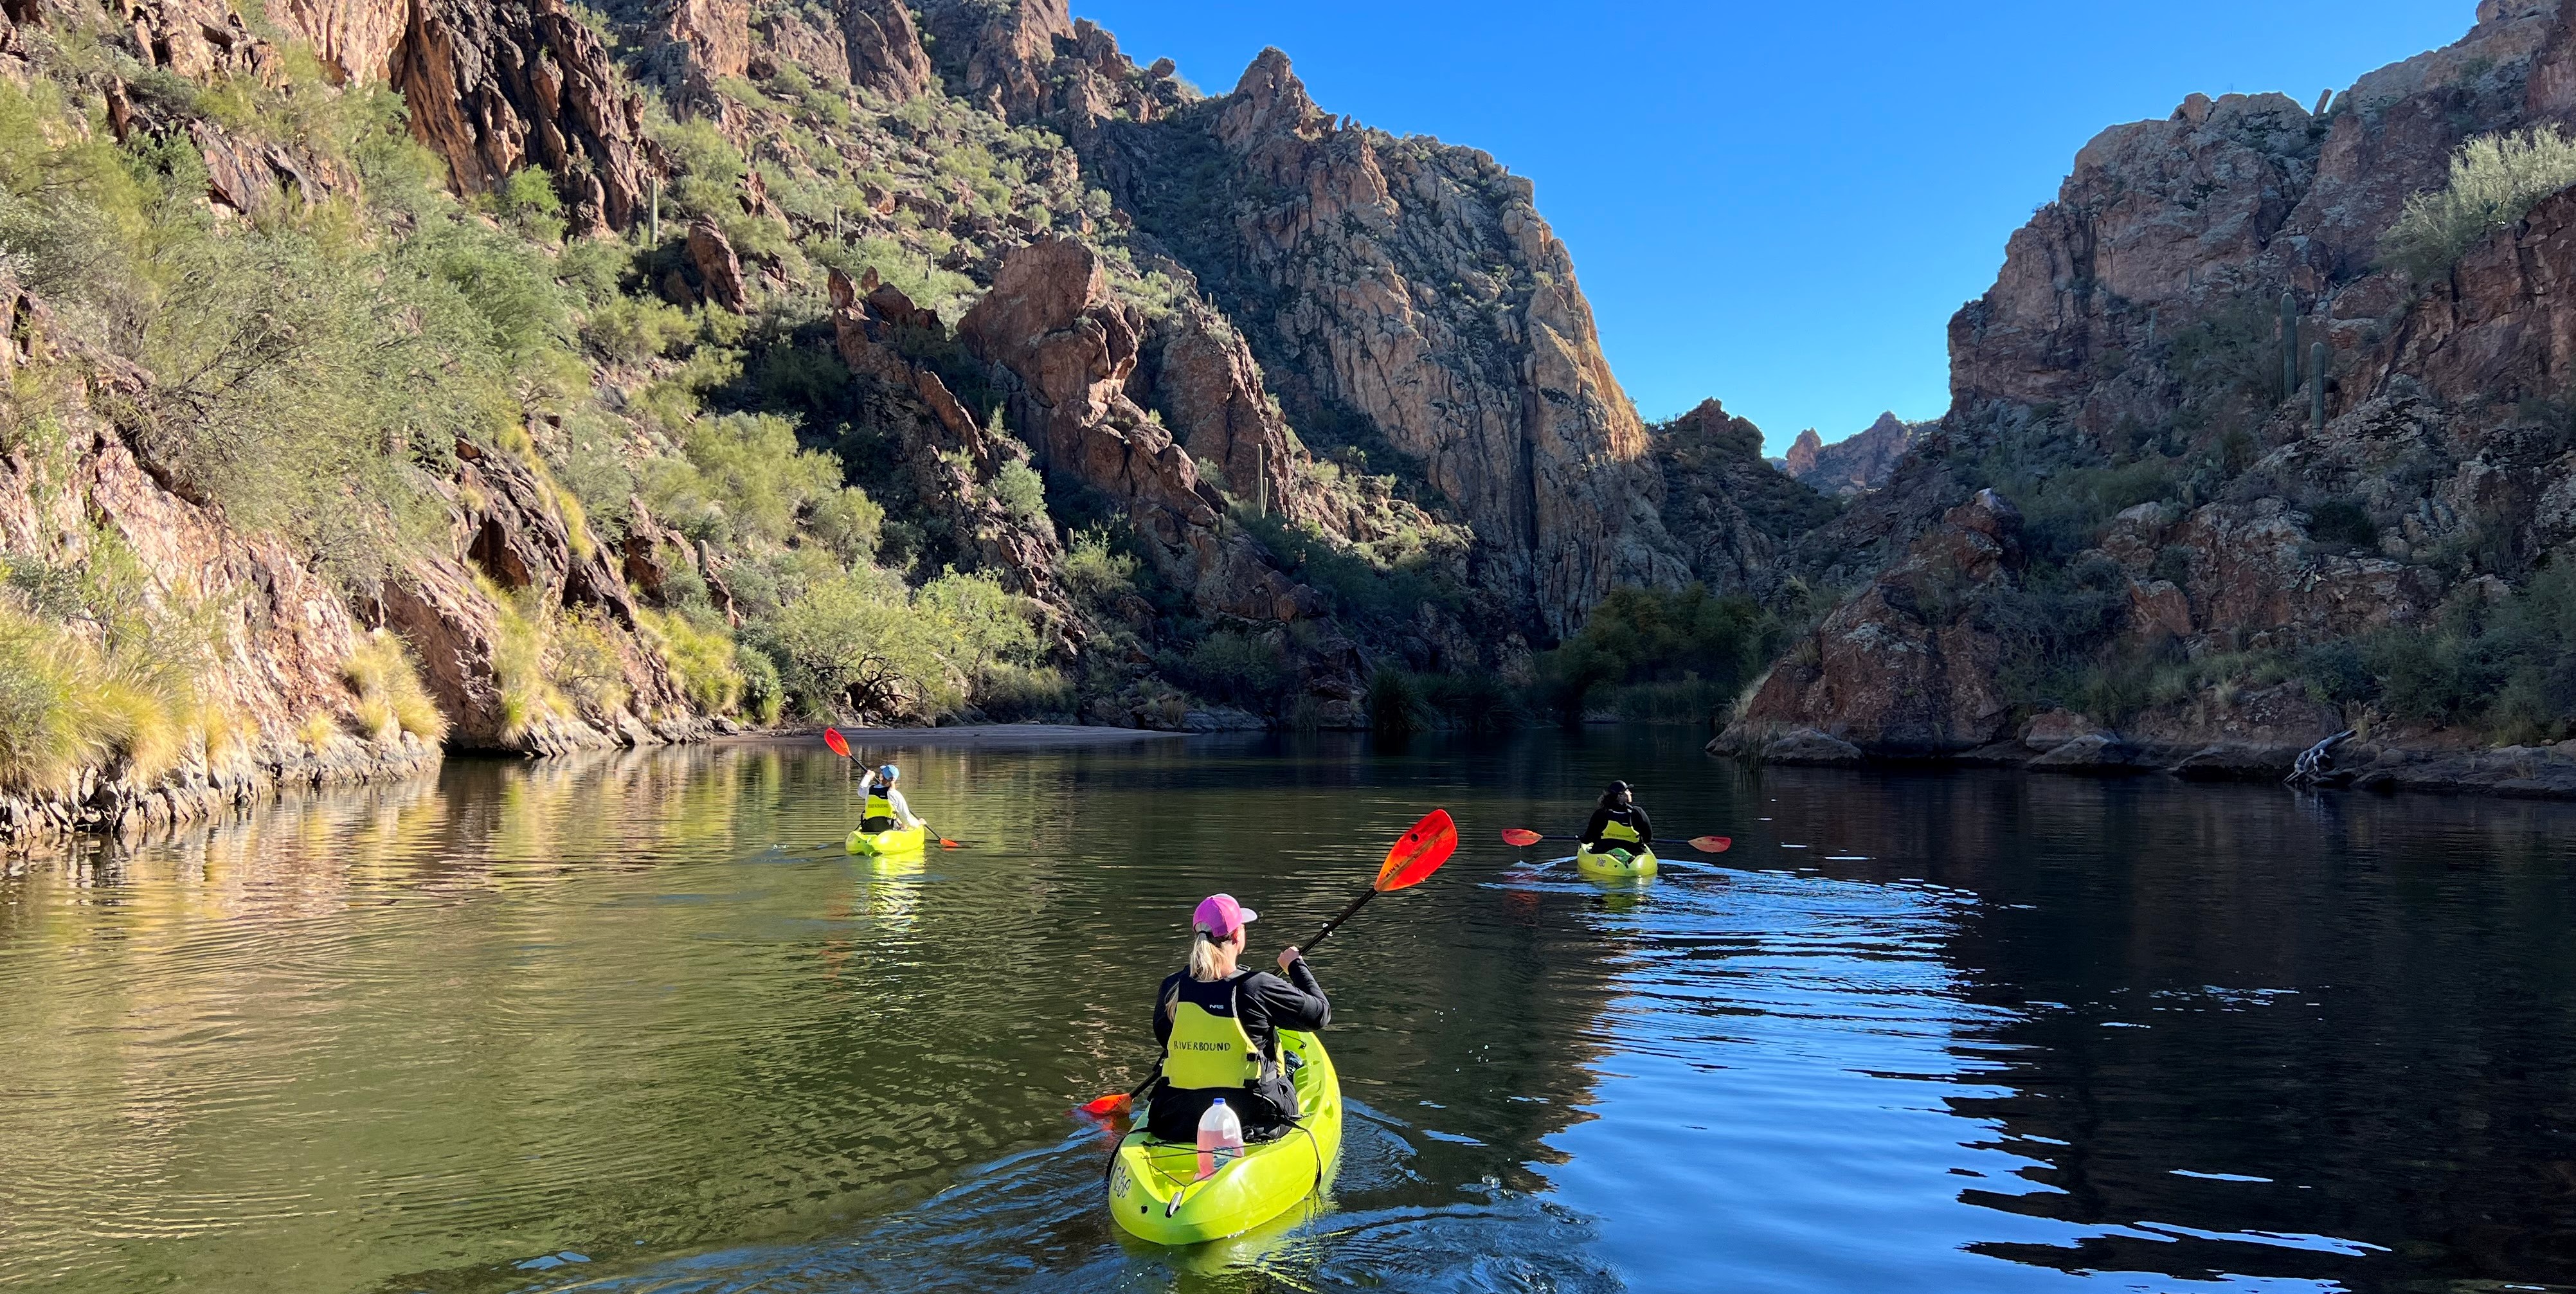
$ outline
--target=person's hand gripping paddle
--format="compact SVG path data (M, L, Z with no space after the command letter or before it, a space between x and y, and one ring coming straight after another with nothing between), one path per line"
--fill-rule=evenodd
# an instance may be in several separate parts
M1301 954L1311 951L1376 896L1416 886L1437 871L1453 854L1458 842L1456 826L1446 810L1435 810L1415 824L1391 848L1372 882L1342 911L1324 924L1315 936L1300 947ZM1088 1115L1104 1118L1129 1113L1136 1097L1144 1092L1157 1075L1152 1075L1128 1093L1105 1095L1079 1107Z
M836 755L855 762L856 757L846 739L835 728L827 727L824 734L825 745ZM961 842L942 837L934 837L941 847L947 849L957 849L970 842Z

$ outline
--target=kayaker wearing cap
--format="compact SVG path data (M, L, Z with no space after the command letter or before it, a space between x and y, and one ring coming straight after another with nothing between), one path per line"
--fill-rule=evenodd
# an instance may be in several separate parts
M923 820L911 813L901 793L894 787L900 776L900 769L890 762L868 771L861 780L860 793L867 798L861 831L879 832L901 828L908 829L922 825Z
M1631 788L1623 781L1614 781L1606 789L1580 837L1581 844L1598 853L1619 848L1636 854L1652 844L1653 835L1647 813L1635 804Z
M1162 1075L1150 1098L1148 1129L1158 1139L1185 1142L1195 1139L1198 1122L1214 1099L1223 1097L1243 1122L1247 1141L1264 1140L1283 1132L1300 1113L1293 1083L1283 1067L1277 1031L1284 1028L1310 1032L1330 1023L1330 1004L1313 973L1293 945L1278 954L1284 978L1265 971L1241 971L1236 964L1246 945L1246 926L1258 916L1227 894L1217 894L1202 901L1195 910L1187 970L1166 977L1159 990L1153 1028L1164 1049Z

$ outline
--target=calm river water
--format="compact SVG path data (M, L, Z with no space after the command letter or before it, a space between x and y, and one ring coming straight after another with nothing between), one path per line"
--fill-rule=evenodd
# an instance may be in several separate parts
M1741 770L1701 756L1688 732L1598 732L1495 740L1197 739L1044 749L899 751L914 805L972 847L902 867L843 857L836 841L855 820L842 766L817 747L734 746L520 763L455 762L436 780L304 801L141 849L0 865L0 1288L238 1291L1405 1290L2576 1289L2576 808L2500 801L2330 796L2133 780ZM1340 907L1403 827L1435 805L1455 813L1467 844L1432 883L1375 904L1317 955L1354 1116L1337 1182L1316 1209L1243 1241L1175 1254L1124 1241L1099 1208L1105 1134L1068 1108L1142 1074L1152 985L1179 961L1190 902L1224 888L1258 908L1264 958ZM1731 833L1723 863L1613 892L1497 841L1508 825L1569 832L1608 777L1634 779L1665 834Z

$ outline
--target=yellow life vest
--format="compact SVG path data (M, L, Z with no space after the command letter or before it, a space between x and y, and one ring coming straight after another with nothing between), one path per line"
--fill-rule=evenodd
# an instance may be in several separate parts
M895 817L892 804L884 795L872 789L866 801L864 816L869 819L885 818L890 820Z
M1642 838L1627 822L1613 816L1605 821L1596 848L1624 845L1632 846L1641 842Z
M1186 998L1187 979L1173 1000L1172 1023L1162 1073L1168 1086L1178 1089L1239 1089L1253 1084L1278 1063L1274 1057L1268 1064L1234 1012L1241 975L1228 982L1229 1014L1219 1015Z

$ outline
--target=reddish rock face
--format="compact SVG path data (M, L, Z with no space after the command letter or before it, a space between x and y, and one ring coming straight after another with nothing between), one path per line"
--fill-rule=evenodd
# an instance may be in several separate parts
M1245 275L1282 303L1275 313L1246 317L1282 358L1266 375L1295 408L1341 407L1358 413L1423 469L1475 527L1503 599L1537 617L1551 633L1566 633L1615 584L1676 585L1689 576L1657 514L1663 484L1650 459L1646 432L1609 370L1567 252L1532 206L1532 188L1481 153L1339 127L1310 100L1283 54L1268 49L1253 63L1207 127L1236 160L1239 187L1279 194L1275 206L1238 211L1224 273Z
M267 9L272 21L310 44L328 76L337 84L362 84L390 79L395 52L409 27L410 7L408 0L281 0Z
M575 232L627 229L640 217L645 171L640 97L618 91L609 61L596 36L564 10L559 0L418 0L394 63L392 83L410 103L412 133L447 162L456 187L469 194L488 191L517 169L535 165L556 173Z
M926 91L934 80L930 62L921 44L910 10L899 0L849 0L843 12L843 30L849 79L857 86L897 103L912 98Z
M1993 491L1981 491L1914 544L1903 561L1879 576L1865 592L1836 610L1788 660L1775 667L1722 741L1738 748L1759 749L1775 734L1809 727L1872 754L1929 755L1962 753L2004 739L2010 733L2012 712L1993 680L2005 648L1967 613L1974 593L2013 583L2023 561L2019 511Z
M710 218L700 217L691 222L687 235L686 253L696 276L695 286L707 301L738 314L748 310L748 296L738 259L726 235Z
M1323 606L1314 593L1283 576L1242 530L1219 530L1222 498L1200 478L1190 454L1131 398L1126 389L1137 368L1144 327L1137 310L1112 298L1096 253L1078 242L1048 239L1021 247L1008 256L988 293L960 320L959 335L974 354L1017 380L1012 422L1039 440L1039 462L1048 471L1068 474L1124 503L1166 575L1190 590L1204 612L1247 620L1286 620L1315 615Z
M1916 426L1899 420L1892 412L1883 414L1869 429L1832 445L1825 445L1813 428L1803 432L1788 452L1783 466L1789 475L1821 491L1843 495L1863 493L1884 486L1916 434Z
M1050 106L1045 70L1055 57L1057 40L1073 38L1074 26L1065 0L1007 0L995 5L972 0L936 0L925 7L924 18L969 99L1013 119L1031 119Z

